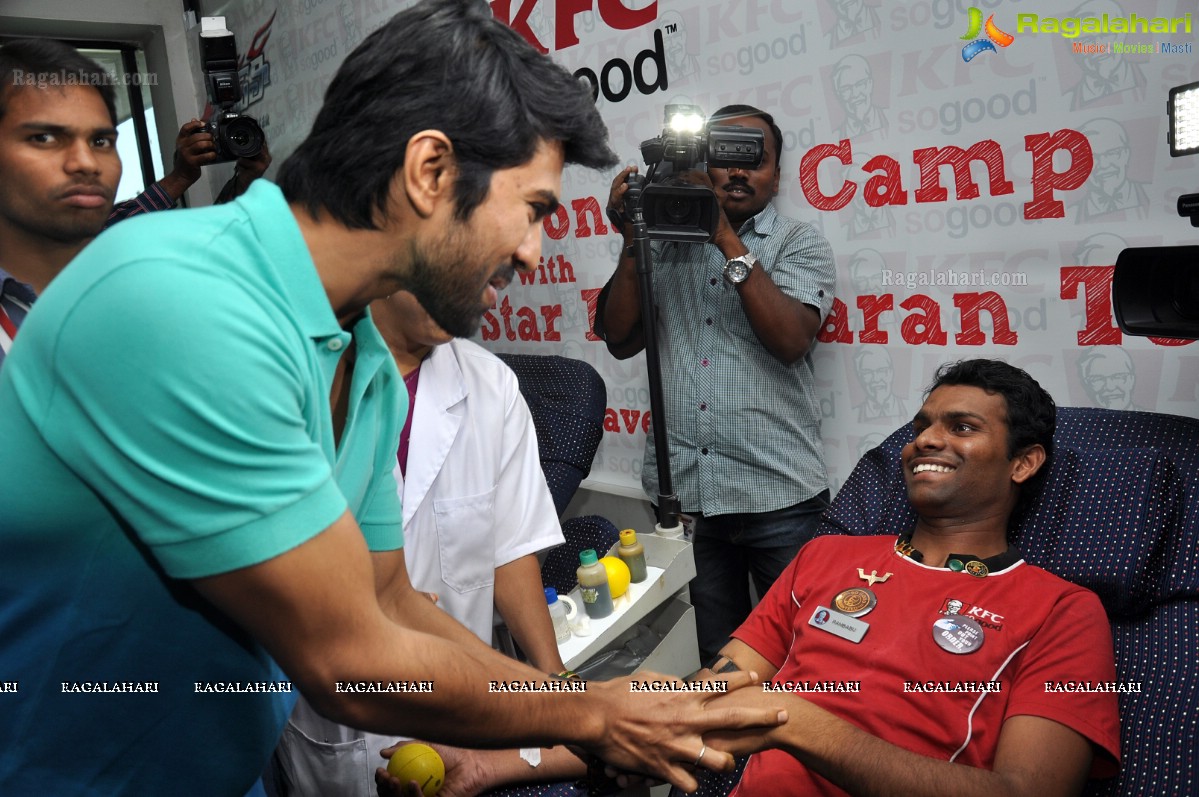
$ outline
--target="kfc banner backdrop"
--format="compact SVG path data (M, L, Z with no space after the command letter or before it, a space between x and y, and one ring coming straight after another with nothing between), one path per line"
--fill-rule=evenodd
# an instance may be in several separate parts
M1192 0L920 0L884 3L880 0L490 0L491 12L590 86L623 160L643 166L640 143L661 133L666 103L691 103L710 113L724 104L745 103L770 111L785 134L778 210L821 228L837 254L837 297L814 351L829 480L835 492L860 456L912 416L937 365L963 357L998 357L1026 369L1063 404L1199 416L1199 345L1186 341L1125 336L1116 327L1110 296L1113 266L1124 247L1194 244L1199 235L1174 209L1180 194L1199 192L1199 157L1170 158L1165 109L1169 88L1199 80L1199 13ZM642 452L650 420L644 356L616 362L590 331L596 296L613 270L621 239L603 214L613 174L567 169L561 208L545 221L544 257L537 272L512 284L482 321L480 341L497 352L560 354L592 363L608 383L606 432L588 484L639 491ZM410 3L393 0L233 0L202 3L204 14L225 14L243 52L244 112L260 118L278 164L304 136L337 65L363 37Z

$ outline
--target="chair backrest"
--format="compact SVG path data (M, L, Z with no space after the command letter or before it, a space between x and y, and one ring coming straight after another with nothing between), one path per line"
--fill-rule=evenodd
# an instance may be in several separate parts
M589 363L557 355L499 354L500 358L516 373L521 392L530 409L536 430L542 465L559 516L563 513L582 480L589 474L595 454L603 434L603 421L606 404L606 387L602 378Z
M596 451L602 438L607 392L603 379L591 365L582 361L556 355L500 354L500 358L516 373L522 395L530 409L536 431L542 467L559 516L563 514L581 482L590 472ZM566 543L549 551L541 567L543 582L564 594L575 587L579 552L593 547L603 555L619 538L619 530L606 518L591 515L563 520L562 525Z
M1195 766L1199 759L1199 573L1199 420L1153 413L1059 407L1054 459L1042 494L1011 538L1030 562L1098 593L1112 624L1118 680L1140 684L1142 692L1120 694L1122 767L1119 778L1089 783L1087 795L1175 795L1199 793ZM873 534L909 526L916 520L901 475L900 450L913 436L908 423L863 457L827 512L821 533Z

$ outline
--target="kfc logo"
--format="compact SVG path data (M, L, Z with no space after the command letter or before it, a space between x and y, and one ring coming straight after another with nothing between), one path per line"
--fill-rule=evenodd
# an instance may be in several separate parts
M1002 628L1005 616L992 612L981 607L972 605L955 598L949 598L944 601L940 610L941 614L952 616L962 616L974 619L983 627L997 630Z

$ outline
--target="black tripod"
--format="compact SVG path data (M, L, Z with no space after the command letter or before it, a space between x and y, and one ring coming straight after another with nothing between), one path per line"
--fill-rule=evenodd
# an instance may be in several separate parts
M656 456L659 492L656 507L659 532L681 533L680 513L681 509L679 498L674 491L669 463L669 453L666 435L666 422L657 338L652 275L653 261L648 228L643 215L641 198L645 179L634 173L627 178L627 190L624 201L626 211L632 221L634 231L632 247L639 282L642 328L649 384L654 449Z

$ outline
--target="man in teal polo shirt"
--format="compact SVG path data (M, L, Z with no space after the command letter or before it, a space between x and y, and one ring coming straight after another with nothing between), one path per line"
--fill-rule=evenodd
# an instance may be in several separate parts
M0 794L245 794L278 738L296 689L330 719L364 729L469 744L574 743L618 765L694 786L685 764L728 767L732 758L702 745L708 729L777 723L776 711L706 711L704 695L631 695L624 683L591 683L585 692L526 694L489 693L492 680L542 682L546 676L494 652L411 588L405 571L392 462L407 396L365 307L400 287L411 290L447 332L467 334L516 270L537 267L541 219L556 207L563 163L611 164L604 126L587 94L572 77L492 18L485 3L427 0L396 16L346 57L307 138L283 165L279 187L262 181L233 205L132 219L99 236L49 287L29 315L0 375L0 436L10 457L0 487L0 682L16 685L0 694Z

